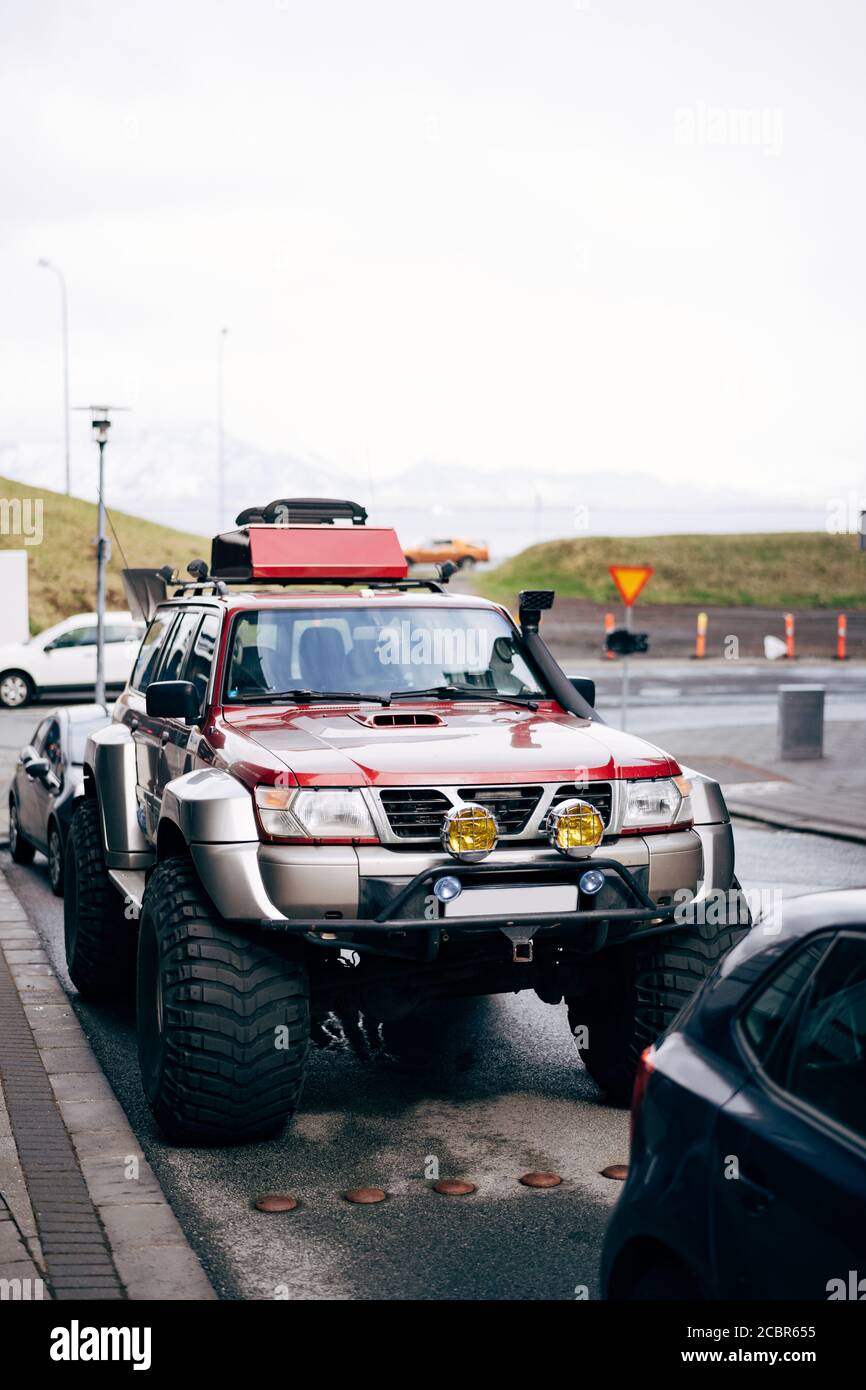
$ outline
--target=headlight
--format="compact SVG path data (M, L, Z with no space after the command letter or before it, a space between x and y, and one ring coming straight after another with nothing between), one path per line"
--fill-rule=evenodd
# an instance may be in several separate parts
M581 855L596 847L603 837L604 825L601 817L596 809L586 801L578 798L564 801L553 807L547 817L546 830L549 841L559 852L567 856Z
M265 832L274 838L349 839L365 839L376 838L374 826L361 792L356 789L299 789L277 786L257 786L255 800L261 825Z
M457 859L468 862L479 861L492 851L498 840L498 826L494 815L485 807L477 803L467 803L460 807L451 809L444 817L441 833L442 846Z
M683 797L675 781L670 779L651 780L626 782L625 808L622 824L623 829L646 829L669 826L673 823L679 811Z

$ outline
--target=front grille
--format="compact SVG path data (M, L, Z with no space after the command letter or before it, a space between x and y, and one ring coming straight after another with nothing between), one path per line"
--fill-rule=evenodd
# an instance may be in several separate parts
M612 788L609 782L595 782L590 785L584 785L566 784L558 788L551 802L552 806L569 799L576 798L587 802L597 810L606 828L610 824L612 805Z
M380 800L393 833L400 838L431 839L438 837L444 817L452 804L443 793L431 788L393 788L380 791Z
M538 802L543 790L541 786L495 787L459 788L459 796L465 801L478 803L493 813L502 834L518 834L524 829Z

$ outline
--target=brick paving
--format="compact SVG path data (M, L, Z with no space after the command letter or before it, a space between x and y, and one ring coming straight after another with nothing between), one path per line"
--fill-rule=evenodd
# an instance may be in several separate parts
M26 1183L44 1263L46 1284L51 1296L60 1299L121 1299L124 1293L100 1219L93 1204L71 1140L55 1100L55 1095L4 954L0 949L0 1075L13 1136Z

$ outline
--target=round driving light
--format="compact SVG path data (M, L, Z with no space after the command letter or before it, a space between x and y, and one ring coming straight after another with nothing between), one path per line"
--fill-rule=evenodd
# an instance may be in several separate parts
M601 841L604 830L603 822L597 810L587 802L579 799L573 799L562 802L550 810L547 820L547 833L550 843L564 855L578 855L596 847Z
M459 879L454 876L448 875L436 880L433 886L433 893L438 900L444 903L453 900L462 892L462 885Z
M579 880L579 887L582 892L588 895L594 895L604 886L604 875L602 871L597 869L590 869L583 874Z
M495 817L487 808L477 803L469 802L462 806L453 808L444 816L441 834L441 841L444 848L457 859L467 862L474 862L482 859L494 849L498 838L498 827Z

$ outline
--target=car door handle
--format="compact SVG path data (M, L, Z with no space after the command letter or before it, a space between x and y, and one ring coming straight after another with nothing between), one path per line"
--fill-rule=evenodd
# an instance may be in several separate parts
M137 716L135 716L129 720L128 726L131 732L135 732L139 727L139 720Z
M160 742L163 747L170 741L171 735L170 731L164 731L161 735Z
M766 1187L741 1173L738 1180L742 1197L744 1204L749 1211L755 1214L761 1213L773 1204L776 1195Z

